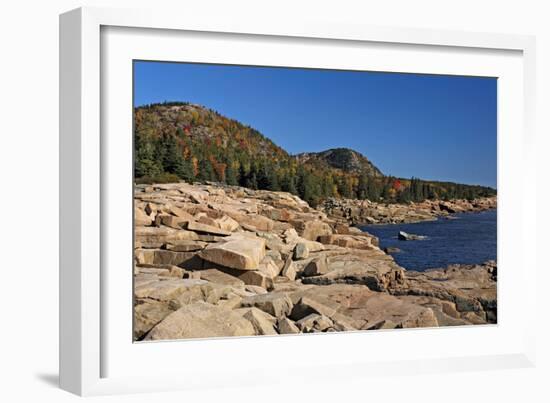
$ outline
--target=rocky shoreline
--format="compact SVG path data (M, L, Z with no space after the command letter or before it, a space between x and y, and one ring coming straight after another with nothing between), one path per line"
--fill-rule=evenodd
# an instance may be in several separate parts
M470 201L463 199L458 199L449 201L431 200L426 200L422 202L403 204L376 203L368 200L342 199L327 199L320 208L331 218L353 225L382 224L409 223L434 220L440 217L451 218L452 214L468 212L479 212L497 208L497 196L480 198Z
M316 210L296 196L284 192L256 191L235 186L177 184L135 185L134 201L135 229L134 278L134 340L148 340L284 334L496 323L496 263L490 262L480 265L463 265L420 272L407 271L379 248L377 238L350 225L349 216L334 214L339 208ZM472 209L485 204L473 202Z

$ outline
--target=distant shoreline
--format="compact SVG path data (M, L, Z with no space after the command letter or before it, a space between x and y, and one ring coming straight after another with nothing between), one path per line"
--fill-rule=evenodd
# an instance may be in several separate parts
M413 224L433 221L437 221L441 219L445 220L449 220L460 219L455 215L462 214L475 214L498 209L495 207L490 207L492 208L480 209L482 210L459 212L446 215L437 215L430 218L415 221L393 222L383 223L385 222L373 223L359 223L354 225L359 228L364 227L379 226L390 225L409 224Z
M359 226L378 224L398 224L431 221L436 220L441 217L450 217L457 213L476 212L497 209L497 196L491 196L472 200L458 199L446 201L442 200L425 200L421 202L412 202L404 204L378 203L367 200L345 199L327 199L319 208L324 212L331 218L350 225Z

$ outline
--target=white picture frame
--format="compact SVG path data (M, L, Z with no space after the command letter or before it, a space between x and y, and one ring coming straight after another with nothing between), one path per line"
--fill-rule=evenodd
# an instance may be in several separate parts
M537 264L533 255L528 253L527 233L536 231L535 200L510 191L517 186L535 189L534 140L535 41L531 36L360 26L310 20L298 21L243 20L236 17L220 20L202 17L182 19L170 11L82 8L60 15L60 387L80 395L145 392L233 385L241 386L279 382L289 369L303 369L301 379L328 379L386 374L425 373L533 366L535 361L534 322L528 319L535 311L535 292L526 285L514 291L522 303L523 321L515 321L519 312L510 299L513 282L536 277ZM241 338L141 344L138 348L126 334L132 296L126 293L132 275L107 270L120 256L113 256L106 239L120 236L123 245L131 235L131 182L125 182L131 161L131 143L128 123L131 118L130 88L124 74L131 59L181 60L174 45L191 32L193 37L187 43L191 49L193 40L203 41L193 57L200 61L273 65L277 51L294 55L297 66L339 67L336 61L317 60L311 43L340 53L347 66L362 68L361 52L382 52L377 64L367 64L372 70L422 72L428 62L432 73L498 76L501 81L499 98L499 325L454 329L426 329L297 337ZM133 355L142 360L164 362L163 370L132 372ZM395 354L381 354L384 343L397 346L408 341L419 347L416 352L396 349ZM225 367L214 365L220 354L237 364ZM167 356L185 355L184 363L169 365ZM250 360L263 354L270 354L270 366ZM113 301L113 290L121 290L128 302ZM113 151L128 151L115 166L112 161ZM399 55L418 54L406 67ZM378 348L355 353L355 348L372 343ZM232 55L222 53L219 43L231 44ZM454 352L437 348L447 342L456 343ZM295 44L302 50L311 50L309 60L294 49ZM267 42L274 52L254 50L249 46L264 47ZM515 269L514 278L506 272L507 266ZM321 348L326 352L322 358L314 354ZM140 46L131 43L140 34ZM125 135L111 136L115 128ZM512 168L512 151L517 159ZM493 348L484 350L493 339Z

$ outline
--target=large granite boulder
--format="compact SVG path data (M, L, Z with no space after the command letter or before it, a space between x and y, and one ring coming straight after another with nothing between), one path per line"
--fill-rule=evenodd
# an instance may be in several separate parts
M273 280L266 274L258 270L248 270L243 272L237 277L243 281L246 285L259 287L266 291L272 288Z
M173 311L168 304L153 300L142 300L137 303L134 308L134 339L139 340L156 325L160 322Z
M203 285L207 284L207 282L203 280L187 279L164 279L154 276L148 278L142 275L140 279L136 279L134 286L134 297L142 299L150 299L160 301L169 301L176 298L191 288L197 288Z
M310 284L325 285L341 283L348 284L360 284L365 285L375 291L386 291L390 286L400 284L404 282L404 270L395 263L392 258L380 251L380 255L370 257L366 256L342 254L330 257L327 264L327 273L315 276L303 278L303 283Z
M142 265L146 264L153 265L172 265L176 266L181 265L195 256L195 251L180 252L171 248L169 249L143 249L135 251L135 258L137 263Z
M226 238L227 240L209 245L200 253L200 257L205 260L225 267L241 270L257 270L259 265L265 254L265 239L258 237L241 237L234 236Z
M284 264L281 274L284 277L293 282L296 278L297 273L296 272L296 268L294 262L293 262L291 257L288 257Z
M247 214L230 212L226 212L226 214L239 223L242 227L247 229L251 231L269 231L273 230L274 225L274 221L264 216L257 214Z
M300 330L293 321L285 317L281 318L277 321L277 327L279 334L296 334L300 333Z
M316 241L321 236L328 235L332 235L332 230L329 224L325 222L318 220L293 220L289 223L291 223L301 237L311 241Z
M239 223L230 217L225 215L223 215L223 216L215 220L216 223L221 229L229 232L233 232L239 228Z
M326 257L322 256L312 260L307 264L301 274L308 277L313 276L318 276L328 273L328 268L327 261Z
M243 317L249 321L253 326L257 335L274 335L278 334L275 329L276 322L276 318L261 310L257 308L254 307L250 308L242 308L235 310L235 312L242 313Z
M297 243L294 249L293 254L295 260L299 260L308 258L309 254L309 249L307 245L307 243L302 242L298 242L300 243Z
M373 243L373 237L361 236L345 234L333 234L331 235L324 235L319 237L319 242L324 244L335 245L347 248L358 249L374 250L378 249L378 245Z
M200 271L200 278L209 282L228 285L238 288L244 288L245 283L240 279L217 269L211 268L213 269L206 269Z
M334 324L332 320L326 316L314 313L313 313L295 322L296 326L304 333L323 332L334 328Z
M197 233L190 231L178 230L167 227L146 227L136 226L134 230L136 244L144 248L159 248L168 243L181 240L196 240L199 238Z
M200 222L193 221L189 221L186 226L186 230L193 231L199 233L211 234L212 235L227 236L231 234L231 232L214 225L207 224Z
M147 214L143 209L136 207L134 211L134 225L139 226L148 226L152 225L153 221L152 217Z
M256 307L265 312L277 318L280 318L289 315L292 310L293 305L291 300L287 293L277 292L273 292L249 297L242 300L242 307Z
M204 302L196 302L182 307L176 311L170 314L150 331L145 338L145 340L162 340L215 337L242 336L250 336L258 334L253 324L243 316L240 312Z

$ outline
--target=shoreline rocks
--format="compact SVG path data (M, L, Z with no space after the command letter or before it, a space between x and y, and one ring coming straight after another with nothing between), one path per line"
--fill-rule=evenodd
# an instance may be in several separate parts
M399 231L397 236L398 240L409 241L419 240L423 240L427 239L427 236L412 234L408 233L404 231Z
M456 266L419 273L406 271L379 247L378 239L343 220L329 216L325 211L312 208L298 197L284 192L259 191L223 185L174 183L135 186L134 199L135 228L134 265L134 340L142 340L267 335L492 323L496 323L496 262L471 266ZM446 205L441 212L453 209L455 205Z
M405 204L378 203L367 200L343 199L329 199L319 208L332 219L352 225L411 223L436 220L440 217L452 219L451 214L469 212L480 212L497 208L497 196L481 198L470 201L463 199L458 199L450 201L430 200Z
M439 315L447 320L449 316L460 321L450 321L450 325L459 324L469 324L496 323L497 317L497 265L495 261L489 261L478 265L451 265L446 268L431 269L421 272L407 271L405 275L406 281L391 289L389 293L407 301L429 306L438 311Z

